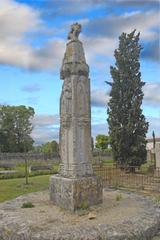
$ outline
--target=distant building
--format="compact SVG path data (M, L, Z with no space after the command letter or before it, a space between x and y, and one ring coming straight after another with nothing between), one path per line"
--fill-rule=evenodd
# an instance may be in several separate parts
M160 138L157 138L155 139L156 141L155 151L153 148L153 138L149 139L147 139L147 147L146 145L147 153L147 162L151 162L155 165L156 169L160 169ZM152 162L154 161L154 157L153 156L155 152L156 162ZM158 177L159 175L160 171L159 173L158 171Z
M159 172L158 176L160 176L160 143L156 143L155 154L156 152L156 169L158 169L158 174Z
M152 150L153 148L153 138L149 138L148 140L147 138L147 142L146 149L148 150ZM160 138L156 138L156 143L160 143Z

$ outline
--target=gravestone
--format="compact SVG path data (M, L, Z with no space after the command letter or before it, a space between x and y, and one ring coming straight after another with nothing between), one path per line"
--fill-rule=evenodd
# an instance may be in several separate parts
M160 143L156 143L155 151L156 157L156 168L159 168L160 171Z
M156 163L155 166L156 164L155 175L156 177L160 177L160 143L156 143L155 150L154 151L156 158Z
M56 204L63 208L68 209L73 211L79 208L83 208L100 203L102 203L102 180L94 175L91 162L92 158L91 143L91 117L90 94L90 89L89 68L86 62L82 43L78 38L81 31L81 24L76 23L71 26L71 31L68 36L68 41L60 73L61 79L64 81L60 100L60 148L61 162L59 174L52 176L50 180L50 199Z

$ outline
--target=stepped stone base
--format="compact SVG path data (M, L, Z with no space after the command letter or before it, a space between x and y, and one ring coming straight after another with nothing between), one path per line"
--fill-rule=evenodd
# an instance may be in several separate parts
M102 181L99 177L95 176L91 176L75 178L66 178L58 174L53 176L50 179L50 199L57 205L65 209L67 209L73 211L78 210L76 209L86 208L90 206L102 203L102 192L103 188L102 185Z

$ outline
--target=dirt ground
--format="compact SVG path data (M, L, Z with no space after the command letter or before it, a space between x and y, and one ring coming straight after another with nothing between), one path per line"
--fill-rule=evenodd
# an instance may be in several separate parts
M15 221L21 218L21 223L27 223L32 229L32 231L36 232L41 230L45 231L54 225L55 227L62 226L81 225L85 225L108 224L113 225L127 221L133 217L140 214L144 211L145 205L144 203L139 201L129 193L121 192L117 190L104 190L103 199L103 204L91 207L89 210L80 210L74 213L64 210L54 205L49 199L49 191L34 193L19 197L17 199L0 204L0 210L5 210L2 214L4 218L7 216L8 220L11 219ZM24 202L32 202L35 208L20 208Z

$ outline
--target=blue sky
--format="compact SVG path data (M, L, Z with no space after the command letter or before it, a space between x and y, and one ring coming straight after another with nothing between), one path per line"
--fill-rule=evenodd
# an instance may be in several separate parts
M160 38L159 32L160 20L160 4L159 0L0 0L0 100L0 104L32 106L35 110L35 118L33 119L34 129L32 135L37 144L45 142L54 139L58 140L59 124L59 100L61 92L62 82L59 75L66 43L67 35L70 30L70 25L74 22L78 22L82 24L82 31L80 38L83 43L87 62L90 68L92 111L92 135L95 136L100 133L107 134L108 130L107 122L106 105L109 98L110 87L105 84L105 80L111 80L110 71L110 65L114 65L114 51L118 44L118 37L123 32L129 32L135 29L140 33L140 42L143 48L141 55L141 66L142 80L146 82L144 89L143 111L150 124L148 134L148 138L155 129L156 136L160 136Z

